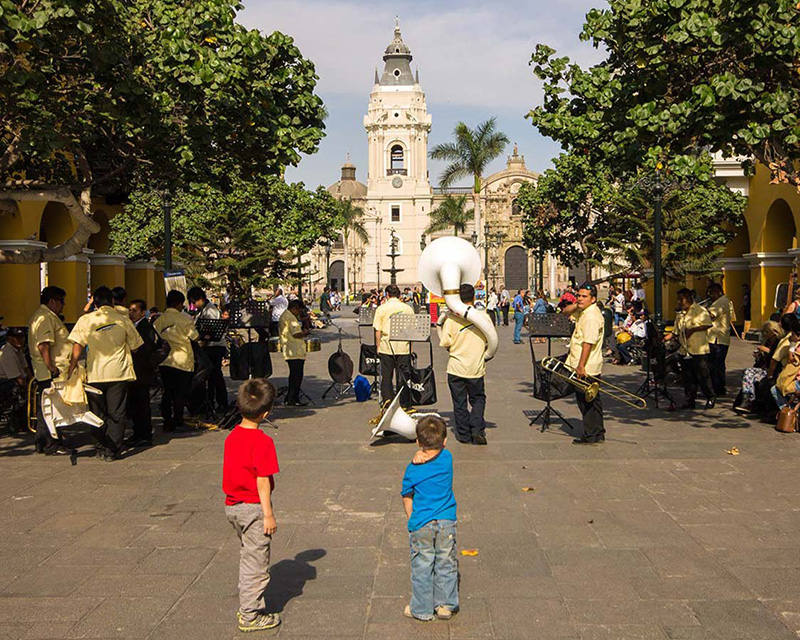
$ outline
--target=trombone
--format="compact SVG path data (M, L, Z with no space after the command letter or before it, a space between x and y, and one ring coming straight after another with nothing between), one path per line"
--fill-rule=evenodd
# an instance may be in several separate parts
M565 380L583 392L587 401L592 402L602 390L612 398L634 408L641 409L647 409L646 400L626 390L607 381L588 375L583 379L578 376L575 369L558 359L549 356L542 359L540 363L543 369L560 378ZM634 397L635 401L627 400Z

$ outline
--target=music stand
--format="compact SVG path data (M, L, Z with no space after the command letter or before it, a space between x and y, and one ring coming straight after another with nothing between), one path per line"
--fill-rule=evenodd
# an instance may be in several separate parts
M394 341L403 342L425 342L429 344L430 364L433 365L433 352L432 343L430 339L431 331L431 316L428 314L412 314L398 313L390 317L389 330L389 339L390 343Z
M530 313L527 318L526 324L530 332L529 343L533 365L534 385L534 398L536 386L537 368L542 381L541 388L545 406L536 416L525 415L529 418L529 426L532 426L541 419L541 433L548 429L554 417L562 421L570 431L575 430L573 426L552 404L553 374L543 369L537 361L533 339L541 337L547 338L547 357L551 356L551 342L553 338L567 338L571 336L574 326L569 317L559 313Z
M199 318L196 322L196 327L201 340L206 340L212 342L218 342L222 341L230 324L230 320L224 319Z
M643 362L646 378L636 391L646 402L647 397L653 396L656 410L659 408L659 399L662 398L668 401L668 410L674 411L676 407L674 400L667 389L666 380L667 373L665 364L666 358L666 346L663 342L663 336L649 319L647 325L647 330L643 352ZM652 363L655 358L656 370L653 370Z
M247 343L252 344L252 330L255 329L260 340L265 329L268 335L271 316L269 301L246 300L248 301L232 300L229 305L230 323L230 329L247 329ZM252 363L248 362L247 372L249 380L253 378ZM270 371L272 371L271 357L267 351L267 356L270 361Z
M362 327L367 326L371 328L373 324L376 308L361 306L358 310L358 330L360 347L363 343L363 339L361 331ZM378 381L379 375L377 374L373 376L373 380L370 386L370 397L374 391L379 398L379 394L380 386ZM373 341L374 343L374 333L372 333ZM367 344L372 344L372 342L368 342Z

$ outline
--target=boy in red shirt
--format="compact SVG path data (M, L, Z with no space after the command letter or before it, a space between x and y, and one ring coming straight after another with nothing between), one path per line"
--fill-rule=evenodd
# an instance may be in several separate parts
M226 494L225 511L241 542L239 570L239 588L240 606L237 614L239 630L245 632L275 628L282 622L278 613L266 613L265 591L270 580L269 567L271 537L277 531L277 524L273 514L271 496L274 486L273 475L279 472L277 457L273 439L259 429L259 425L271 411L276 394L274 386L266 379L253 379L241 384L236 401L243 420L227 436L224 447L223 490Z

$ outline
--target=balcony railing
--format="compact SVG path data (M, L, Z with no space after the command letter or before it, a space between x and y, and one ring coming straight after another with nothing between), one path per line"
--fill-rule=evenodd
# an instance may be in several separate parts
M401 175L406 176L407 174L407 169L403 168L391 168L387 170L387 175Z
M474 191L472 187L449 187L445 188L439 187L434 187L432 191L436 194L470 194Z

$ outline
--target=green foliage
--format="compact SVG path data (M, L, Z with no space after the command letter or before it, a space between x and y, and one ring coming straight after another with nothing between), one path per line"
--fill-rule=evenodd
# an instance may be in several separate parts
M173 241L175 260L184 265L193 281L239 294L284 278L296 255L308 252L320 238L341 227L343 222L339 203L322 187L313 192L305 189L302 183L288 184L276 177L261 177L248 181L233 179L230 189L204 183L195 183L171 196ZM161 193L151 189L140 189L132 194L125 214L112 218L111 250L134 259L146 260L163 253L163 201Z
M437 208L430 212L430 224L425 231L426 234L431 234L450 229L452 228L455 236L464 233L472 219L472 211L466 209L467 197L466 195L455 196L447 195Z
M237 24L233 18L242 5L230 0L67 0L30 2L0 1L0 140L0 167L5 181L22 174L30 182L16 186L92 184L116 178L116 188L125 193L136 180L175 185L211 181L233 174L279 173L286 165L298 163L301 152L313 153L322 137L324 110L314 91L317 79L311 62L304 59L290 37L277 32L266 36Z
M355 205L348 199L344 199L339 202L339 214L343 221L341 229L346 243L351 233L356 235L364 244L369 244L369 234L364 223L365 212L362 208Z
M607 52L606 60L585 70L545 45L538 45L531 61L536 75L544 82L544 102L527 115L543 134L561 143L565 150L586 154L591 161L626 171L655 167L660 161L676 174L702 179L707 175L697 155L700 149L753 157L770 168L774 181L800 185L797 168L800 157L800 46L800 7L795 0L609 0L607 9L589 11L581 37Z
M554 254L563 262L573 264L585 260L589 266L602 267L612 273L627 270L640 271L653 267L654 197L645 182L635 177L619 179L590 162L585 155L562 154L555 162L555 168L544 171L537 185L523 185L516 200L524 215L524 234L526 246ZM670 190L665 194L662 209L662 261L667 279L683 280L687 274L704 275L719 273L719 262L725 247L742 223L746 199L709 179L711 167L707 157L700 166L704 168L705 178L683 188Z
M471 129L463 122L459 122L454 129L454 142L444 143L435 146L429 155L433 159L446 161L450 163L443 171L440 177L440 187L450 187L454 182L466 177L473 178L475 194L480 192L483 173L490 162L502 154L509 141L508 137L504 133L496 131L496 118L492 118L478 125L476 129Z

